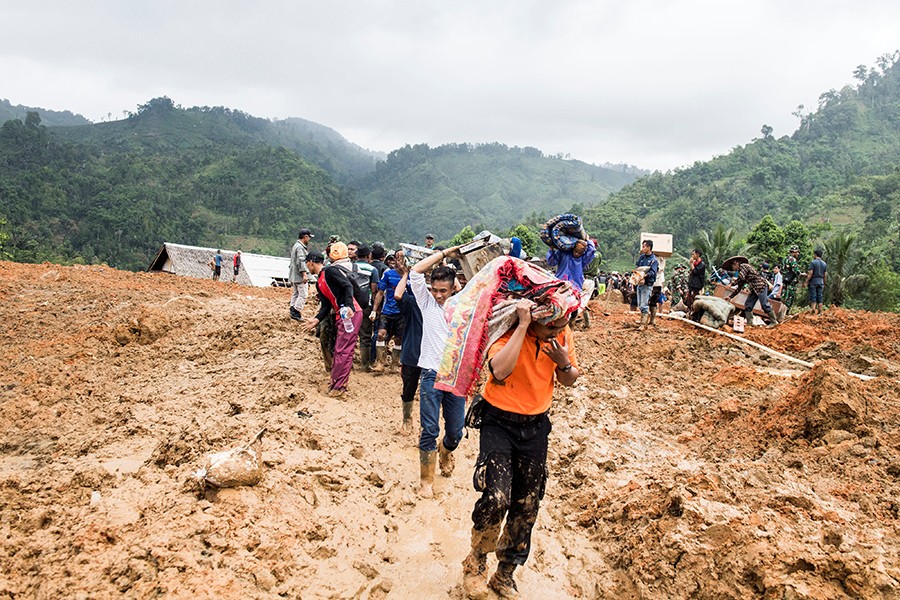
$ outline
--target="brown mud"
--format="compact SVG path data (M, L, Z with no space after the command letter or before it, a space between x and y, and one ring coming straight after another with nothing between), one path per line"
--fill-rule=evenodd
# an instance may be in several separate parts
M332 399L317 391L324 376L316 338L303 334L287 314L288 289L261 289L90 266L22 265L0 261L0 532L0 598L212 597L225 598L460 598L461 562L468 550L477 431L463 441L452 478L436 477L436 499L417 500L418 458L414 439L400 436L399 376L352 373L349 398ZM689 325L665 320L640 336L627 306L594 304L593 328L575 334L584 375L574 388L558 391L552 414L550 480L533 538L533 555L515 574L523 598L897 598L900 592L900 315L832 310L819 317L802 315L774 330L750 329L747 337L817 365L808 371ZM244 443L263 427L264 479L253 487L201 491L192 477L207 455ZM876 376L868 382L847 376L847 370Z

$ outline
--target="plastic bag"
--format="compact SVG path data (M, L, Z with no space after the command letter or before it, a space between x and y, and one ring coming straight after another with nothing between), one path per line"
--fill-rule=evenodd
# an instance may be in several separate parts
M219 488L233 487L245 485L255 485L261 480L263 473L263 468L261 446L261 439L266 430L264 428L247 444L226 451L208 455L206 464L194 474L196 478Z

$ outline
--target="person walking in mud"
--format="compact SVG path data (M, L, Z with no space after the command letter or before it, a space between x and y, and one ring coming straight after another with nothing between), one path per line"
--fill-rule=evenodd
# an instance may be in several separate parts
M307 259L309 242L313 236L309 229L304 228L299 230L298 239L294 244L291 251L289 267L289 282L292 288L292 293L289 308L290 318L298 321L302 320L301 313L307 299L308 289L307 275L309 271L306 265Z
M781 301L787 308L789 312L795 302L796 294L796 290L799 280L801 270L799 264L800 248L796 245L792 245L789 250L789 254L785 259L782 267L783 287L781 297Z
M530 552L531 535L546 485L548 437L552 427L549 416L555 382L571 387L581 374L575 359L573 334L566 316L546 324L532 320L533 301L521 298L516 305L518 324L493 344L488 351L488 367L491 374L481 393L485 405L480 432L480 446L473 479L476 489L483 494L476 502L472 515L473 524L470 553L463 562L464 589L469 598L485 598L489 589L502 598L518 598L514 570L526 562ZM498 568L488 582L486 575L486 555L493 550L499 560ZM506 521L501 535L504 516Z
M651 298L660 266L657 258L653 252L653 240L643 240L641 250L636 265L636 270L643 270L642 280L635 285L635 298L642 317L637 330L644 331L650 323L651 309L655 318L656 310L656 304L651 302Z
M238 277L240 272L241 264L241 252L242 251L238 250L233 257L233 275L232 282L234 283Z
M400 358L402 420L400 435L411 435L413 431L412 413L414 400L419 387L422 369L418 366L421 348L422 336L422 315L412 291L407 289L409 271L406 271L395 289L394 296L404 321L404 328Z
M420 392L420 414L421 432L419 444L420 458L420 497L433 497L433 487L435 464L439 458L441 476L451 477L455 465L453 453L462 439L465 414L465 398L448 392L435 389L434 384L451 328L444 316L444 304L453 293L456 280L456 272L452 267L439 265L445 256L458 257L457 246L431 254L414 265L409 276L409 284L422 316L422 337L418 365L422 370L419 384ZM444 420L444 435L439 445L437 441L440 430L441 412ZM429 290L425 278L425 273L430 271L431 286Z
M810 264L806 276L806 283L809 295L809 300L811 311L818 315L822 314L824 288L825 286L827 274L827 264L822 260L823 253L821 249L814 250L814 259Z
M221 250L217 250L215 254L208 264L212 270L212 279L216 281L220 280L222 263L223 263L223 257L221 253Z
M770 320L769 327L775 327L779 323L778 318L768 302L769 282L749 264L748 259L742 256L735 256L726 260L721 267L726 271L737 270L738 275L733 284L736 288L727 299L732 300L746 284L749 289L744 309L745 317L749 325L753 323L753 310L757 302Z
M335 323L337 334L331 371L331 381L327 392L330 397L343 397L347 390L359 329L362 318L362 311L354 296L353 284L346 274L344 265L350 265L346 245L339 242L331 245L330 257L333 263L327 267L324 266L324 256L316 252L308 254L307 265L313 274L319 275L316 286L318 291L320 308L316 316L305 320L302 327L305 331L312 332L320 322L329 319Z

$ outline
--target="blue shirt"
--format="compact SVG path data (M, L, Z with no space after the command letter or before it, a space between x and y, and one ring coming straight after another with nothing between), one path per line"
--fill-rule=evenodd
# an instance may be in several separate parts
M402 339L402 347L400 358L400 364L414 367L418 365L422 340L423 318L411 289L408 288L398 303L401 315L404 321L404 331Z
M595 257L596 247L592 241L588 241L587 249L582 256L577 258L570 252L565 252L555 249L548 250L546 258L548 265L552 267L556 266L556 277L561 280L570 281L579 291L582 289L584 280L584 271Z
M221 254L216 254L214 258L216 267L221 267L222 262L223 258Z
M649 255L641 254L636 263L637 268L646 266L649 267L645 276L643 285L647 286L651 286L655 283L659 266L659 262L655 255L651 252Z
M816 257L810 264L809 269L812 273L808 283L810 285L824 285L825 277L827 266L825 262L820 258Z
M383 274L378 284L378 289L384 292L385 296L384 304L382 310L382 315L398 315L400 311L394 296L395 288L403 277L394 269L388 269Z

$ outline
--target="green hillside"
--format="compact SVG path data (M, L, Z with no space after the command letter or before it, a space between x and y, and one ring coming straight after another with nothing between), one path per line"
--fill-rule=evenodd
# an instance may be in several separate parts
M309 163L289 149L247 142L260 120L233 114L224 127L220 117L205 119L202 114L178 109L164 99L149 103L126 121L52 130L41 125L37 117L5 122L0 130L0 218L7 220L5 251L16 261L103 262L119 268L144 269L164 241L256 251L277 255L286 254L300 227L307 226L318 234L359 235L367 239L388 237L391 231L335 183L326 171Z
M855 260L848 269L856 273L868 273L881 260L894 272L900 271L900 255L896 252L900 165L900 52L880 57L876 68L858 67L855 72L856 84L823 93L814 112L798 106L799 128L790 136L772 138L770 127L763 125L760 137L720 157L672 172L652 174L613 194L606 203L585 210L587 229L598 237L605 256L620 265L629 264L638 248L640 230L673 233L677 252L688 255L692 238L719 225L733 230L745 239L766 214L783 229L794 221L804 225L811 235L810 245L823 245L837 232L854 237Z
M590 165L582 162L545 157L538 149L511 147L496 143L484 145L448 144L433 148L423 144L401 148L390 153L386 161L378 163L375 174L359 183L358 191L361 203L391 220L402 237L419 240L425 232L434 233L438 238L449 239L464 226L485 226L498 230L508 229L533 214L550 216L577 205L586 206L602 202L614 191L634 181L639 175Z
M150 100L126 119L86 126L53 128L53 133L61 139L106 150L168 152L176 149L201 148L217 145L240 147L257 144L273 147L284 147L302 156L306 162L321 167L339 184L349 184L372 173L379 155L349 142L333 129L302 119L290 119L274 121L252 116L241 111L222 107L201 107L183 108L176 106L170 98L164 97Z

